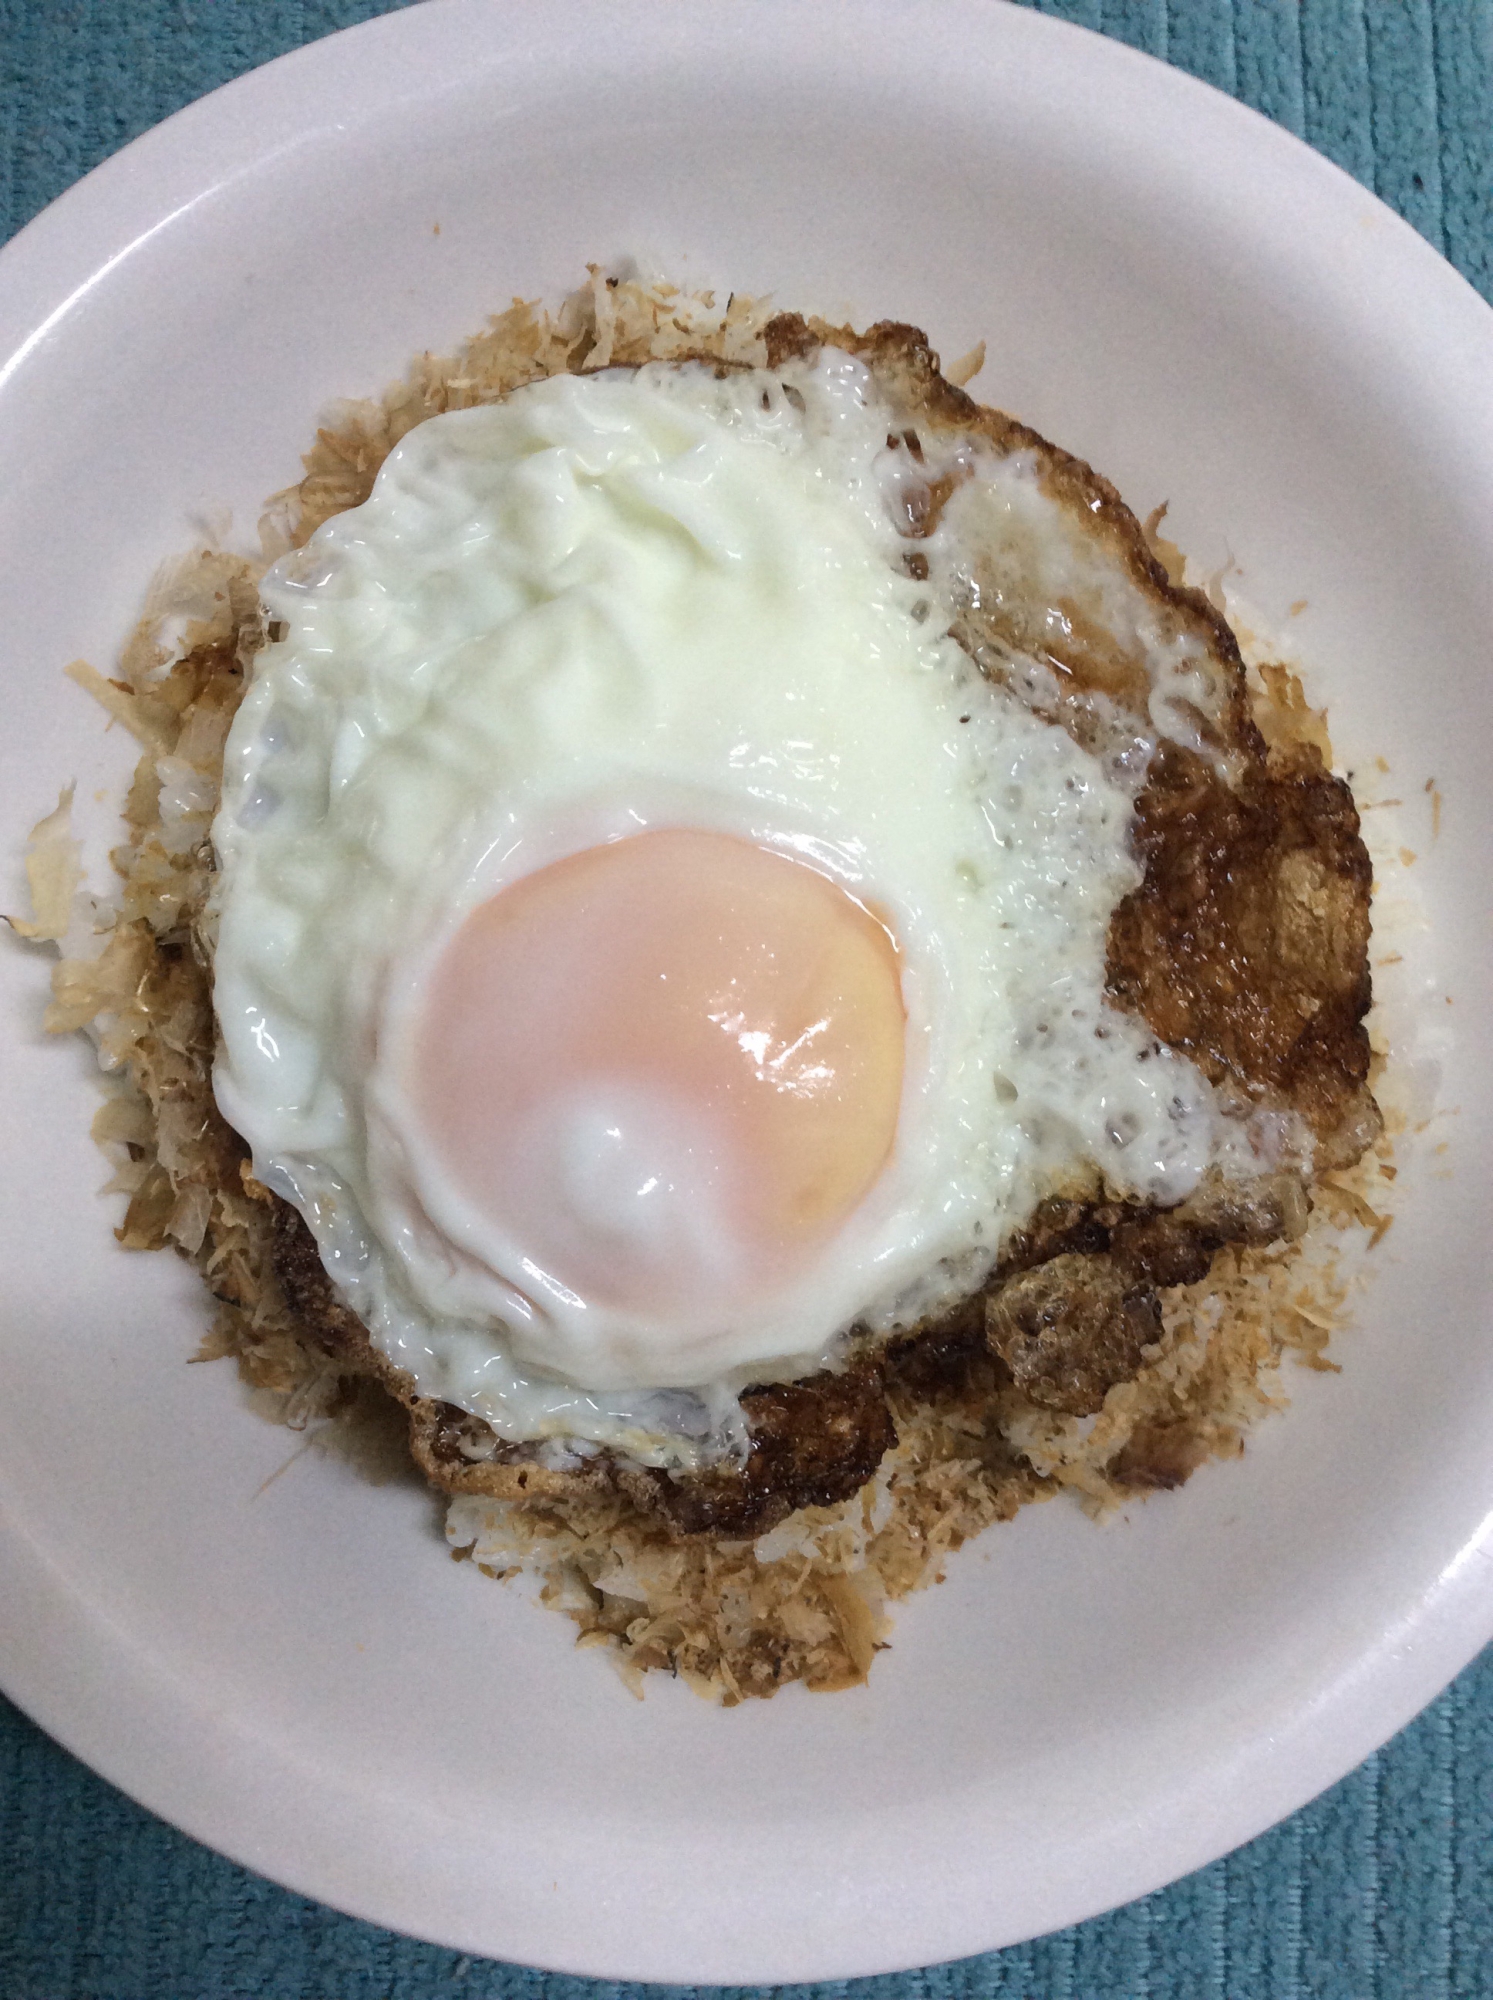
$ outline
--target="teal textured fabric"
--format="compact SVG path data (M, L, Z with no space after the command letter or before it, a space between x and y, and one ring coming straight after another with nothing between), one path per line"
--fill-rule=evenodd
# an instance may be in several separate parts
M1470 2000L1493 1995L1493 1651L1383 1751L1283 1826L1168 1890L1066 1932L1005 1952L902 1977L793 1990L810 2000L1266 2000ZM0 1699L0 2000L489 2000L599 2000L623 1989L464 1958L375 1929L276 1888L178 1834L95 1778ZM1493 301L1493 0L1035 0L1043 11L1116 36L1192 72L1282 123L1377 191ZM159 119L255 64L385 10L380 0L0 0L0 241L82 174Z

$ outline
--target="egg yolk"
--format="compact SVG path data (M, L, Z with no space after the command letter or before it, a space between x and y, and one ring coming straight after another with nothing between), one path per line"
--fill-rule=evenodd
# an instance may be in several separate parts
M897 943L886 924L831 879L798 861L719 832L668 829L583 851L521 878L475 909L436 959L416 1020L407 1088L424 1141L467 1204L516 1254L534 1294L674 1316L717 1315L793 1279L847 1219L876 1181L893 1147L902 1092L905 1025Z

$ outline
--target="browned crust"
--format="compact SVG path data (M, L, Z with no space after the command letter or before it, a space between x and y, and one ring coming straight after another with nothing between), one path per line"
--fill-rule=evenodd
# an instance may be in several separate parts
M1203 643L1212 660L1223 717L1222 740L1252 758L1263 755L1264 745L1252 716L1243 660L1229 623L1203 592L1171 580L1140 524L1113 486L1090 466L1008 414L980 404L942 377L938 357L919 328L896 322L877 322L863 333L786 313L769 322L764 331L770 365L808 356L824 343L839 347L863 360L893 407L926 437L977 437L998 454L1028 453L1038 466L1043 490L1083 524L1084 533L1103 542L1139 589ZM1056 664L1085 684L1123 695L1134 670L1132 663L1116 663L1111 645L1086 643L1082 630L1065 635ZM989 633L1026 651L1034 646L1053 660L1054 638L1049 629L1036 636L1004 606Z
M897 1443L897 1433L885 1398L881 1368L864 1359L843 1372L824 1372L806 1381L748 1389L740 1399L751 1434L751 1450L745 1469L716 1468L684 1477L619 1465L618 1485L643 1508L666 1519L674 1532L732 1538L753 1537L803 1506L831 1506L851 1497L873 1476L884 1455Z
M1106 1255L1063 1254L1010 1279L988 1297L985 1332L988 1345L1008 1370L1015 1387L1036 1404L1072 1415L1097 1411L1111 1387L1136 1375L1147 1348L1158 1343L1162 1329L1160 1301L1152 1288L1133 1279L1120 1260Z
M1190 1056L1214 1084L1232 1085L1253 1100L1287 1104L1314 1128L1324 1169L1352 1163L1379 1128L1368 1086L1370 1051L1364 1020L1372 997L1368 961L1370 866L1351 793L1309 747L1250 762L1238 787L1228 789L1203 759L1163 744L1137 807L1135 840L1146 880L1115 912L1109 935L1108 982L1113 997L1146 1018L1161 1040Z
M750 1539L803 1507L836 1505L857 1493L898 1440L894 1411L907 1396L926 1401L979 1399L1013 1387L1039 1406L1079 1417L1097 1412L1110 1388L1132 1377L1161 1332L1161 1290L1200 1281L1224 1245L1259 1245L1301 1234L1306 1197L1295 1176L1283 1173L1245 1198L1210 1185L1170 1212L1135 1203L1055 1198L1045 1202L981 1291L895 1341L883 1356L861 1355L848 1369L746 1390L741 1399L752 1440L747 1464L678 1475L648 1470L603 1450L578 1467L559 1469L541 1462L532 1446L495 1446L485 1426L454 1406L416 1396L335 1293L309 1230L295 1209L276 1201L274 1258L281 1287L311 1341L348 1371L369 1374L409 1408L412 1452L426 1477L442 1491L510 1500L593 1498L613 1490L675 1535Z

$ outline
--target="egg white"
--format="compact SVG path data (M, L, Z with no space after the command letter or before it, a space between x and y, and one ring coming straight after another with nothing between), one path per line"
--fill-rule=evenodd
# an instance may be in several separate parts
M302 1209L337 1284L379 1348L426 1394L473 1411L506 1440L545 1438L613 1446L650 1463L688 1464L740 1442L739 1389L832 1364L852 1324L889 1329L974 1286L1045 1189L1090 1166L1118 1193L1174 1202L1194 1188L1220 1144L1220 1112L1201 1074L1104 1001L1105 934L1116 902L1140 880L1128 843L1135 780L983 677L953 639L944 591L906 574L886 409L858 360L830 349L775 373L687 364L555 378L416 427L390 456L366 505L332 520L264 580L264 605L284 634L263 650L229 740L219 820L218 1102L253 1149L255 1174ZM888 914L901 946L908 1057L895 1147L874 1189L800 1281L742 1313L667 1323L540 1290L525 1275L525 1246L469 1206L444 1175L402 1090L400 1057L435 957L472 908L527 872L600 843L671 825L729 832L807 862Z

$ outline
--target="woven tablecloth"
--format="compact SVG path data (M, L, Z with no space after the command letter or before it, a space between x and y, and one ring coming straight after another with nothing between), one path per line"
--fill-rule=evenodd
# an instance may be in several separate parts
M1493 1650L1398 1738L1294 1819L1195 1876L1119 1911L1024 1947L900 1977L783 1991L873 2000L1289 2000L1468 2000L1493 1993ZM463 1957L378 1930L276 1888L175 1832L88 1772L0 1698L0 2000L419 2000L525 1996L525 2000L598 2000L613 1987ZM1118 37L1196 74L1284 124L1378 192L1493 301L1493 0L1039 0L1041 10ZM389 8L377 0L0 0L0 242L100 160L169 113L262 61Z

